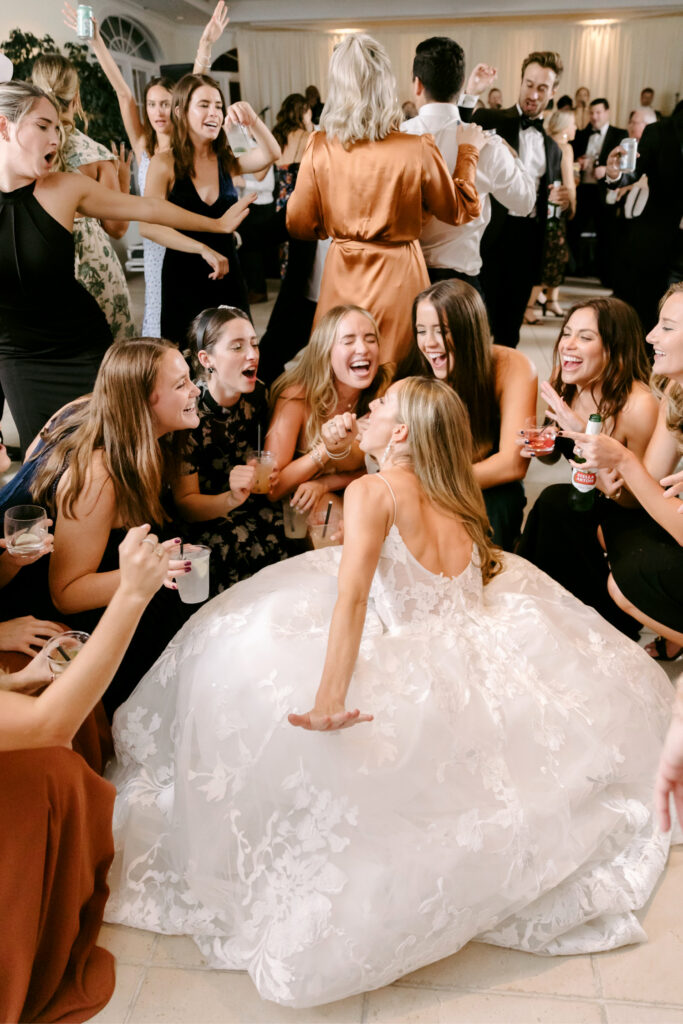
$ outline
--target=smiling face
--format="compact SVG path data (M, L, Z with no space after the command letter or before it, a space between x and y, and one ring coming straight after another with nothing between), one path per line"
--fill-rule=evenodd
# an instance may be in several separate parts
M259 343L253 326L248 319L237 318L225 323L215 344L210 347L210 351L200 350L197 356L202 365L213 370L209 378L209 389L220 404L231 403L238 400L240 395L252 393L256 385L259 356Z
M404 382L398 381L390 386L383 396L375 399L370 404L370 413L359 422L360 447L363 452L373 455L379 459L384 453L398 427L398 392Z
M415 318L415 330L417 343L421 353L427 359L434 374L438 379L446 380L449 373L453 371L454 359L452 349L453 343L448 330L445 338L436 307L429 300L424 300L418 303Z
M152 126L158 135L168 135L171 131L171 93L161 85L154 85L149 88L146 99L146 112Z
M199 423L196 407L196 401L199 391L190 378L188 365L176 349L167 349L159 363L155 385L149 400L149 405L158 438L172 431L195 428Z
M530 63L525 70L520 85L519 105L523 113L529 117L536 118L546 109L547 105L554 95L556 88L557 75L551 68L544 68L536 63Z
M0 135L10 147L13 170L21 176L31 180L42 176L49 172L54 164L60 139L57 112L49 100L42 98L37 101L18 123L11 122L4 117L0 117Z
M683 292L677 292L669 296L662 307L657 324L647 336L647 342L653 346L654 354L654 360L653 369L655 373L664 375L683 385Z
M210 142L216 139L222 129L225 113L220 93L216 88L208 85L200 85L192 94L187 111L187 121L190 134L193 142Z
M607 358L602 339L598 331L596 312L588 306L577 310L571 315L564 328L558 347L562 382L582 388L599 379L606 365Z
M336 381L353 389L364 390L372 384L379 366L379 345L377 335L372 322L368 317L357 311L350 311L344 315L340 321L330 355L331 367Z

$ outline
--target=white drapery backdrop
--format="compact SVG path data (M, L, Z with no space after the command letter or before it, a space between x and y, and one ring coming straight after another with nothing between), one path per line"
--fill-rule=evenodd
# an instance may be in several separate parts
M457 40L465 50L468 69L480 60L494 64L499 70L497 84L503 92L504 106L510 106L517 98L522 59L532 50L558 50L566 68L557 93L573 94L579 86L588 86L592 97L607 96L613 110L612 123L625 125L630 110L638 103L640 90L647 85L656 90L655 105L668 114L674 108L675 94L681 90L681 43L683 39L683 16L668 16L635 19L608 25L584 26L571 19L514 21L448 22L411 27L380 27L370 33L387 48L397 79L401 101L411 98L411 70L415 47L420 40L433 35L448 35ZM303 92L307 84L316 84L325 98L329 56L340 36L318 31L276 30L241 30L236 31L242 94L257 110L270 106L266 121L271 125L284 97L291 92Z

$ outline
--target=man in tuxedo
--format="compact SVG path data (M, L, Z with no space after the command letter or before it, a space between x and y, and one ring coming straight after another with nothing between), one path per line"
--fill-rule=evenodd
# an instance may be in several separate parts
M608 155L627 134L627 130L614 127L610 123L609 103L606 98L596 98L590 104L589 125L577 132L573 143L574 153L581 170L581 180L577 188L577 210L569 229L569 237L578 273L596 273L604 284L611 286L608 255L608 238L612 224L614 211L607 203L607 191L604 184L605 168ZM591 234L596 235L595 262L591 260L589 247L584 244L585 236Z
M563 209L569 206L568 190L563 186L550 188L553 182L561 180L561 150L544 132L542 115L555 93L563 68L559 54L549 51L530 53L523 62L518 102L512 107L500 110L476 110L472 119L487 129L494 129L514 150L533 181L536 197L534 209L526 216L504 208L493 199L491 221L482 240L482 264L481 278L491 329L497 344L516 347L525 310L532 286L540 283L543 248L549 199Z
M640 106L645 107L652 108L655 114L657 120L661 120L662 116L661 111L654 109L654 98L655 94L653 89L649 87L646 87L642 89L640 96Z
M608 155L606 181L608 188L615 189L640 179L643 174L647 175L649 195L642 213L633 223L630 251L623 256L631 262L631 290L629 300L639 313L645 330L649 331L657 321L657 304L668 285L683 279L683 142L683 101L679 101L672 115L645 126L639 143L636 172L622 173L618 164L623 151L619 146Z

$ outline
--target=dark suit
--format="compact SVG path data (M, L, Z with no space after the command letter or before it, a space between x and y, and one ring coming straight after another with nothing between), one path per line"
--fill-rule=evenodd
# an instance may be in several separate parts
M546 163L546 170L540 181L535 215L524 217L511 216L503 206L491 196L491 220L483 236L481 249L483 262L481 277L491 329L496 343L516 348L519 340L519 333L531 288L540 282L541 265L548 206L548 187L553 181L561 179L561 151L555 142L544 133L543 137ZM518 154L521 118L516 106L501 110L480 109L474 112L473 121L486 129L493 128Z
M577 208L575 217L570 221L568 234L577 273L596 274L605 286L612 286L613 278L610 257L615 229L615 209L606 204L606 188L604 180L594 183L580 183L577 187ZM627 135L626 130L609 125L606 130L595 166L605 166L609 154ZM585 155L593 130L589 125L577 132L572 146L577 159ZM596 235L594 250L587 242L587 235Z
M638 158L635 174L623 174L613 187L628 184L647 174L650 195L641 216L632 222L630 248L622 254L624 275L621 295L636 308L647 332L657 321L657 303L672 280L681 280L683 272L683 232L679 226L683 214L683 112L646 126L638 147Z

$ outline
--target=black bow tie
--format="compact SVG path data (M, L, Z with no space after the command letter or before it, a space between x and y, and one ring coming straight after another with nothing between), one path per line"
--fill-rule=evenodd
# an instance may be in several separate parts
M591 135L599 135L601 134L601 130L599 129L592 129L591 131Z
M534 128L542 134L546 133L545 132L542 118L532 119L525 115L521 115L521 129L524 130L528 128Z

